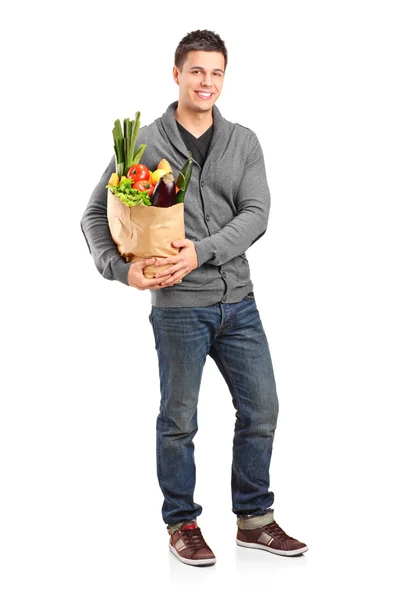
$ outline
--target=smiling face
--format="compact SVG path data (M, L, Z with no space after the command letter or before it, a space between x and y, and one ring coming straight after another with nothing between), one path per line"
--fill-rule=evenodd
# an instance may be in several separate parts
M179 104L187 110L192 110L196 112L209 112L221 93L224 79L225 61L222 52L206 51L190 51L180 73L176 66L173 67L173 76L175 81L179 86Z

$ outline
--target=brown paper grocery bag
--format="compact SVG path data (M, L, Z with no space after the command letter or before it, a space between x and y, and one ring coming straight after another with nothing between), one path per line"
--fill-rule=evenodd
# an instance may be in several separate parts
M107 206L107 214L110 231L113 239L116 244L121 255L129 262L135 262L144 258L156 257L163 258L178 254L180 248L174 248L171 244L173 240L185 240L184 213L184 203L180 203L167 208L148 206L138 206L128 207L108 189ZM144 268L144 273L147 278L153 278L156 272L168 268L164 265L156 267L151 265Z

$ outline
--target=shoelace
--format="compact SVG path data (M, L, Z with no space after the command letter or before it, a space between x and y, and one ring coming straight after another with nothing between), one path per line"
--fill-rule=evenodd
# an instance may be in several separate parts
M270 524L269 524L263 527L267 532L269 534L273 537L279 541L293 540L296 539L292 537L285 533L285 532L275 521Z
M202 536L201 529L198 527L194 528L185 530L181 530L181 535L184 539L187 544L189 544L195 550L202 548L209 548Z

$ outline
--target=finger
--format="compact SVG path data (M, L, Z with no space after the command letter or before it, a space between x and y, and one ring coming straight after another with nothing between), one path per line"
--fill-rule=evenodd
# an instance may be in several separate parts
M153 277L147 277L143 272L140 278L141 280L140 282L142 286L147 287L150 285L155 285L160 283L160 280ZM162 278L161 281L163 281L170 276L167 275Z
M164 289L167 287L171 287L175 284L173 283L172 283L165 285L158 282L156 283L158 284L153 285L145 289L153 290Z
M182 258L178 255L175 255L170 257L157 259L155 263L154 262L154 266L163 266L167 264L174 264L176 261L181 259Z
M165 276L174 274L179 268L177 265L174 265L174 266L159 272L154 276L157 278L161 278Z
M138 261L136 261L132 264L137 264L141 267L145 267L145 266L153 264L156 259L156 257L152 257L152 258L143 259Z
M144 286L153 288L159 285L165 281L170 277L168 276L166 276L166 277L160 280L161 279L152 278L154 279L149 279L145 278Z
M181 282L183 278L187 271L181 270L176 272L175 271L174 275L163 281L161 285L164 287L167 285L172 284L170 283L175 284Z
M162 285L164 286L159 285L148 289L152 290L151 291L155 290L164 289L168 287L173 287L174 284L171 284L167 285Z

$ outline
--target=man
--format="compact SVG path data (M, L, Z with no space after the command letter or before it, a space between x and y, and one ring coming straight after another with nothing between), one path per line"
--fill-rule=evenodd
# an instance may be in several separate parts
M170 536L169 547L179 560L190 565L215 564L216 558L196 522L203 508L193 500L195 483L194 438L197 431L197 406L201 377L207 354L212 357L228 385L236 412L232 467L232 510L237 518L237 545L261 549L285 556L303 554L308 546L286 534L275 521L273 508L274 494L269 489L269 470L278 412L278 399L268 343L258 312L245 251L265 233L269 216L270 198L262 149L255 133L244 126L225 120L215 105L222 90L227 63L227 50L219 35L207 30L198 30L185 35L176 49L173 76L179 88L179 100L170 104L165 113L151 124L140 129L137 143L147 144L143 162L153 171L162 158L166 158L176 174L191 151L195 160L192 177L185 199L185 239L172 242L181 251L173 257L127 263L119 254L108 229L106 206L106 185L114 167L114 156L91 197L81 222L82 229L98 270L106 279L113 279L141 290L150 289L152 306L149 319L153 329L158 356L161 393L160 411L156 423L157 477L164 497L162 516ZM152 281L144 278L143 267L151 263L166 266Z

